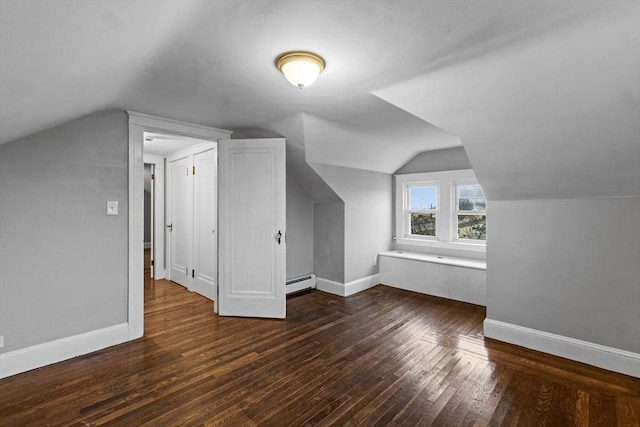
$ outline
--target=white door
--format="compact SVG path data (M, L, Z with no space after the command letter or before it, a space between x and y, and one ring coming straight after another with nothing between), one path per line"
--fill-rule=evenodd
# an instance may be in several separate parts
M150 234L150 241L151 245L150 254L150 278L155 278L155 263L154 259L155 243L155 199L155 164L150 164L151 169L150 192L150 204L149 202L150 216L149 214L150 222L149 226Z
M195 167L194 182L194 267L193 290L198 293L214 301L214 311L218 312L216 305L217 299L217 178L217 153L215 148L204 152L195 154L192 159Z
M253 140L221 140L219 144L220 165L219 184L220 197L219 214L219 296L218 307L220 315L281 318L286 317L285 274L286 251L285 246L285 139L278 138Z
M193 186L191 176L192 165L189 156L167 157L167 181L169 185L167 193L167 215L166 220L167 228L169 271L169 279L188 288L191 283L190 279L191 275L189 270L191 265L193 242Z

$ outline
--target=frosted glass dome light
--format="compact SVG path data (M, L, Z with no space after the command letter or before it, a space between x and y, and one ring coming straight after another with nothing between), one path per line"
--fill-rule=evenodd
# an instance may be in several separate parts
M325 66L324 60L318 55L308 52L289 52L281 55L276 59L276 66L283 74L288 81L301 89L314 83L319 75L323 70Z

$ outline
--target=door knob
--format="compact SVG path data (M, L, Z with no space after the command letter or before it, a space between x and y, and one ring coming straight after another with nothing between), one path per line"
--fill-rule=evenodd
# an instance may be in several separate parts
M168 231L172 231L172 225L173 227L172 223L170 225L169 223L166 227L170 230Z

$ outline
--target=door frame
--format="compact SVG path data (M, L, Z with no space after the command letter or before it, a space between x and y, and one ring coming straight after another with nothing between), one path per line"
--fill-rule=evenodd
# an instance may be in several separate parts
M213 141L230 138L230 131L164 118L131 111L127 111L129 118L128 157L128 340L138 339L144 335L144 282L143 239L144 231L143 226L144 216L143 195L144 163L143 148L144 132L156 132L191 137Z
M157 155L143 154L144 161L143 164L149 164L153 165L154 178L152 181L152 215L151 219L152 227L151 231L152 255L154 262L152 273L152 277L156 280L165 278L164 251L164 157Z

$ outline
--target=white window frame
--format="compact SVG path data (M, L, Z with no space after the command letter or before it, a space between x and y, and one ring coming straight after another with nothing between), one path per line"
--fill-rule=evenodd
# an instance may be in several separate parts
M403 245L448 249L477 252L486 252L486 241L480 241L457 238L457 198L456 191L457 185L478 183L472 169L450 171L396 175L396 192L395 197L396 217L396 242ZM436 237L410 235L410 225L407 189L414 186L432 186L437 185Z
M406 182L404 185L404 193L403 206L404 224L403 235L404 235L412 239L425 240L437 240L439 237L439 231L437 225L435 231L435 236L415 235L411 234L411 226L410 217L411 213L434 213L436 217L436 225L440 214L440 186L438 181L421 181L419 182ZM409 199L408 194L410 189L416 187L436 187L436 210L422 211L411 210L409 204Z
M486 218L487 212L486 208L482 211L459 211L457 191L458 186L465 185L479 185L478 180L461 179L459 180L453 180L451 185L452 195L452 207L451 218L452 222L451 235L451 241L459 243L472 243L479 244L484 243L486 247L486 240L482 241L471 239L463 239L458 237L458 215L485 215ZM485 200L486 202L486 195Z

